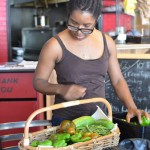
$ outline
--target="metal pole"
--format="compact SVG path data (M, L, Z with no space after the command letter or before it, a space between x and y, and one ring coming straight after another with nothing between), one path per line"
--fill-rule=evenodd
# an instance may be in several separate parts
M116 0L116 28L119 27L119 0Z

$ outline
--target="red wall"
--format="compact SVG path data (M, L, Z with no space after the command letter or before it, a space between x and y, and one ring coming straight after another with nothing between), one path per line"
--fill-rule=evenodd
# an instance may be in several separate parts
M132 16L122 13L119 13L118 16L118 24L116 24L116 14L115 12L113 13L104 13L103 16L103 32L115 31L116 30L116 26L121 26L125 27L126 31L129 30L131 30L132 26ZM103 6L106 7L116 6L116 0L103 0ZM119 0L120 5L122 5L123 1L124 0Z
M117 27L116 22L116 14L114 13L108 13L103 14L103 32L115 31L116 29L116 25ZM132 26L132 17L126 14L123 14L123 13L119 15L119 19L118 24L119 22L118 26L122 26L125 27L126 31L129 30L131 30Z
M8 45L7 45L8 43L7 40L8 42L7 37L7 12L6 8L7 10L6 4L6 0L0 0L0 63L3 62L8 61Z

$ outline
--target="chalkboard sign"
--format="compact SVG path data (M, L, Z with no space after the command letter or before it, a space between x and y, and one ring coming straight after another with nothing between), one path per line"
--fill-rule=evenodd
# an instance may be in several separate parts
M127 82L129 88L131 92L133 98L138 108L143 109L148 112L150 113L150 60L136 59L119 59L120 67L122 71L122 73L124 77ZM123 112L127 110L125 106L120 102L112 87L108 76L107 75L106 82L106 99L110 102L112 106L113 112Z

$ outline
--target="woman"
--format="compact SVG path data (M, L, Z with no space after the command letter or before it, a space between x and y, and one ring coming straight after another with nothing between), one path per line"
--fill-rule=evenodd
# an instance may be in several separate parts
M108 36L96 29L95 30L95 25L101 13L101 0L70 0L68 4L68 22L67 29L61 32L55 37L51 38L43 47L40 55L33 82L34 88L38 91L44 94L51 95L55 95L55 103L59 103L73 100L91 98L97 97L101 97L105 98L105 78L107 71L109 75L113 86L119 98L124 104L128 110L127 119L128 123L132 117L137 116L141 123L141 116L144 115L148 118L148 114L142 110L137 109L122 74L118 63L116 47L114 41ZM67 119L71 120L80 116L93 114L97 109L95 103L82 105L65 108L53 111L53 115L52 120L53 125L58 125L62 120ZM54 68L56 70L57 76L58 84L53 84L47 82Z

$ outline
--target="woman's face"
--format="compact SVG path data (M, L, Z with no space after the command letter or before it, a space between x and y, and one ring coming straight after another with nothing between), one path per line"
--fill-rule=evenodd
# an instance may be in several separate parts
M75 10L69 17L68 22L68 28L73 36L77 39L80 40L85 39L88 35L92 33L94 29L96 21L92 14L88 12L84 11L84 12L79 10Z

